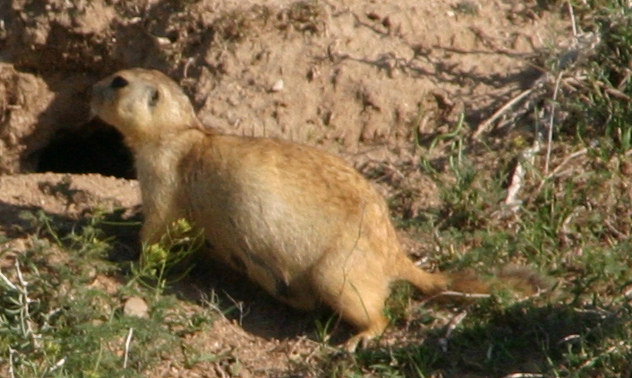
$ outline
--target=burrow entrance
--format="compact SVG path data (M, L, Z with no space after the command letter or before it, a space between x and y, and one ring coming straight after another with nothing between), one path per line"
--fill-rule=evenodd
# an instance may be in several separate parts
M40 151L36 167L37 172L71 173L76 174L94 173L128 179L135 178L135 172L133 166L133 157L130 150L124 144L122 135L114 128L99 120L95 119L83 125L70 129L61 130L53 137L48 145Z

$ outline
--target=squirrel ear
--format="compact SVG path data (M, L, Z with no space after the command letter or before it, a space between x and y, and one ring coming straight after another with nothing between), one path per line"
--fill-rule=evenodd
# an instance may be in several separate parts
M150 107L154 107L157 103L160 97L159 91L155 88L151 87L153 88L150 88L150 94L149 98L148 103Z

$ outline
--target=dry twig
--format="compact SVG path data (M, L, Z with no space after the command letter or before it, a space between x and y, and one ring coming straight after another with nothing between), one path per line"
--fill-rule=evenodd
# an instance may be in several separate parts
M559 72L557 76L554 89L552 102L551 102L549 108L548 106L549 120L547 124L546 124L548 136L547 141L547 153L545 163L545 174L548 174L549 165L552 146L552 141L554 125L555 115L555 107L562 77L563 72Z
M444 353L447 353L448 345L448 340L456 327L464 320L467 315L467 311L462 311L452 318L452 320L448 323L445 337L439 339L438 341Z
M478 139L481 134L486 131L495 121L512 108L523 99L533 93L536 88L537 87L533 86L514 97L502 106L488 118L479 124L477 128L472 135L472 139Z
M133 335L133 328L130 328L126 339L125 346L124 356L123 369L127 368L129 353L131 342Z

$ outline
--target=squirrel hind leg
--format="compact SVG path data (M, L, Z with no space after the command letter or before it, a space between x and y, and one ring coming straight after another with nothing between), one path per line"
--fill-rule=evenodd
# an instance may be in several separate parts
M390 290L388 280L382 274L368 274L377 270L375 266L371 266L372 262L365 262L370 265L355 265L347 266L337 263L336 254L332 254L314 267L312 273L312 284L320 299L356 329L358 333L347 341L344 346L346 350L351 352L355 351L358 345L366 346L370 340L381 335L389 323L384 314L384 306Z

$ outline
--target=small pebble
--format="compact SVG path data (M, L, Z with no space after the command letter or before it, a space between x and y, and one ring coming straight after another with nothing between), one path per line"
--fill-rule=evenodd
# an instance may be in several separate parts
M279 79L272 85L271 90L273 92L279 92L283 90L284 88L284 81L281 79Z
M123 311L126 316L133 316L141 318L148 318L148 306L146 302L141 297L134 296L127 299L124 304Z

